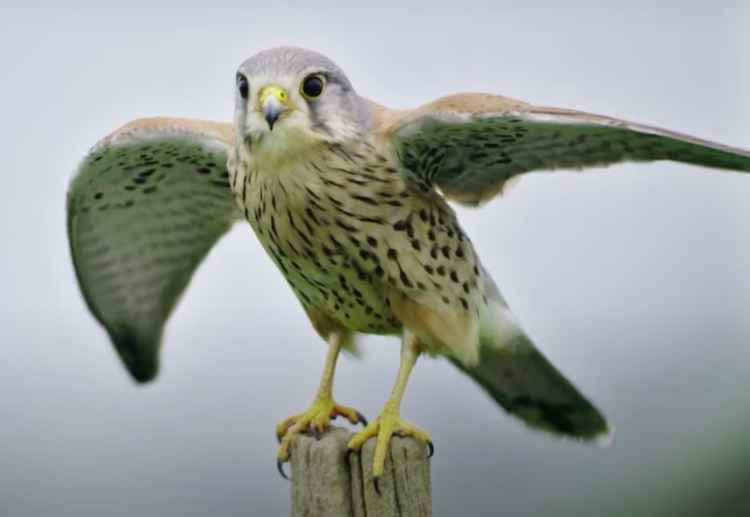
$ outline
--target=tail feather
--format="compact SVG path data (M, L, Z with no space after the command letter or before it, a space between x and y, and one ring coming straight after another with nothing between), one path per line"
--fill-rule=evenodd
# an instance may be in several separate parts
M454 364L478 382L499 405L524 422L530 427L581 440L606 440L609 433L607 422L600 412L537 350L525 335L519 333L510 343L506 343L501 347L485 346L481 348L479 365L468 367L455 360Z
M490 275L483 270L485 293L489 302L481 317L480 355L478 365L468 365L451 358L454 364L480 384L499 405L530 427L581 440L595 440L605 444L609 437L609 428L605 419L596 407L579 392L537 349L518 324Z

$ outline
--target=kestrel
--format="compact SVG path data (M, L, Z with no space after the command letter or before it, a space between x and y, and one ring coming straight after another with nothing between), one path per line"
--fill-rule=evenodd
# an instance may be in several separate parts
M122 361L139 383L155 378L163 326L199 262L236 221L244 218L293 290L318 334L329 344L322 379L311 408L278 424L278 465L289 459L291 442L297 433L323 431L337 415L367 425L349 441L353 451L373 436L377 439L373 470L375 480L382 474L389 438L394 434L411 435L431 445L429 434L401 418L399 406L411 371L420 353L444 356L479 383L497 403L529 426L580 440L594 440L608 435L606 418L534 347L482 264L448 201L475 206L495 197L519 174L535 171L597 167L625 161L673 160L713 168L750 171L750 153L662 129L578 111L536 106L497 95L468 93L448 96L412 110L391 110L359 96L342 70L323 55L294 47L265 50L243 62L236 74L234 124L167 118L141 119L128 124L96 144L79 166L68 193L68 232L77 278L91 312L107 330ZM401 361L392 392L379 416L368 425L356 410L336 403L332 393L335 364L341 348L352 346L357 333L401 336Z

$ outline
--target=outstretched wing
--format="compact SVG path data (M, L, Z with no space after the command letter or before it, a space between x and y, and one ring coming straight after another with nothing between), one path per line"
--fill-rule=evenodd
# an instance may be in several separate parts
M424 189L436 186L450 199L467 204L476 205L495 196L510 178L527 172L563 169L581 169L628 161L672 160L708 167L750 172L750 152L707 141L670 131L613 118L571 110L535 106L503 97L485 94L458 94L443 98L412 111L402 112L387 122L386 133L390 136L409 178Z
M79 285L91 311L108 332L118 353L132 375L139 383L154 379L158 369L158 350L164 323L197 266L213 245L241 215L235 203L228 180L227 159L233 142L231 125L191 120L157 118L139 120L125 126L95 145L79 166L69 188L67 207L68 237Z

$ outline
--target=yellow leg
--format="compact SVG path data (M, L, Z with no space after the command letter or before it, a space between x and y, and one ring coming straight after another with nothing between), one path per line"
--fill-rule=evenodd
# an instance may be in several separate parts
M432 441L430 437L425 431L410 423L401 419L400 414L400 405L410 373L418 357L420 350L417 338L412 334L406 331L402 344L400 365L396 381L391 394L378 418L368 425L360 432L354 435L348 444L349 449L358 451L369 438L376 437L376 445L373 463L373 476L377 483L378 478L382 475L391 436L395 434L402 436L412 436L428 444L432 451Z
M276 429L277 436L280 441L277 457L279 464L288 461L290 454L290 448L295 435L309 430L318 435L328 428L332 419L341 416L347 418L352 424L367 423L364 417L359 412L352 408L335 404L332 395L332 389L336 363L342 344L343 336L334 332L329 339L329 348L320 385L316 396L310 408L302 413L288 418L279 424Z

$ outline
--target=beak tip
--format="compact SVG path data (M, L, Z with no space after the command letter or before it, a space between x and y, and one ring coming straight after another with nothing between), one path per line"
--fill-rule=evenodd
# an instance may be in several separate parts
M279 114L277 113L268 113L265 118L270 130L272 131L277 120L278 120Z

